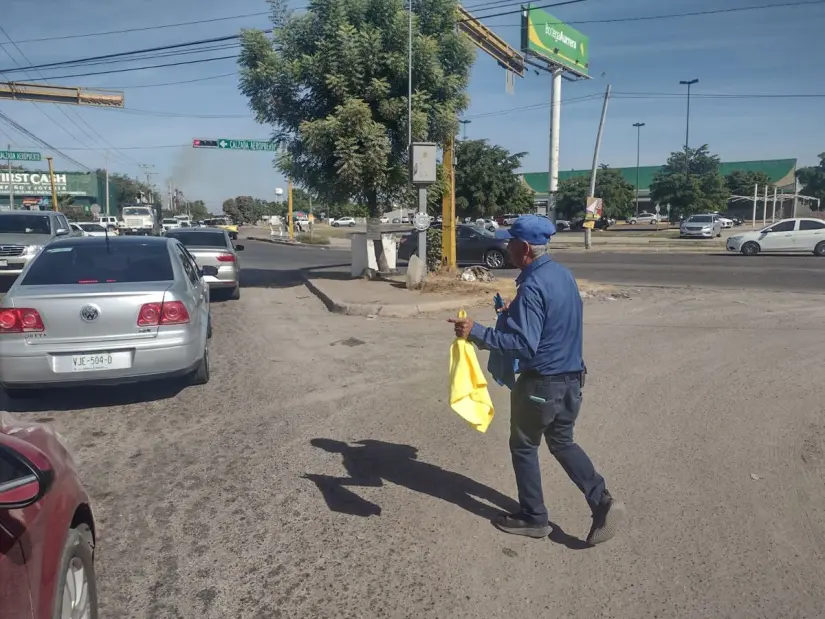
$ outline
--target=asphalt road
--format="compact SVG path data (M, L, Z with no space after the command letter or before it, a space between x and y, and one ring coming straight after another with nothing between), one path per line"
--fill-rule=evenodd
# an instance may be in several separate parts
M661 286L693 286L700 287L808 292L825 292L825 260L809 255L764 255L745 257L738 254L659 253L650 251L642 253L560 251L552 253L554 259L568 266L578 278L601 283ZM345 272L349 270L349 251L335 249L299 248L253 241L244 241L246 248L243 258L243 266L250 269L247 275L250 281L265 281L271 279L295 278L300 270L312 268ZM498 271L498 276L515 278L519 272L515 270Z
M97 563L102 617L109 619L225 618L252 619L335 618L496 619L516 616L633 619L661 617L825 617L825 487L825 425L820 384L812 370L825 364L825 306L810 295L644 289L630 299L585 301L585 353L590 371L576 436L630 512L626 528L611 542L589 550L581 541L590 524L585 501L544 448L541 453L545 495L555 528L549 539L533 540L500 534L488 522L497 511L513 509L515 490L508 449L508 391L491 385L497 415L486 435L475 432L449 409L447 368L452 334L445 315L406 320L358 318L329 314L315 297L284 274L245 288L240 301L215 304L211 383L197 388L171 383L47 394L11 408L28 418L53 423L72 448L98 517ZM302 267L308 256L294 256L279 267L281 274ZM254 270L257 250L250 248L245 261Z

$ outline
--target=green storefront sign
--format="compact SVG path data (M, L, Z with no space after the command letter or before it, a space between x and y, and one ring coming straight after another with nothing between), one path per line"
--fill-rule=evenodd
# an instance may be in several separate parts
M561 66L578 75L589 76L589 38L577 30L565 24L545 11L527 6L522 10L522 51L528 54L539 57Z

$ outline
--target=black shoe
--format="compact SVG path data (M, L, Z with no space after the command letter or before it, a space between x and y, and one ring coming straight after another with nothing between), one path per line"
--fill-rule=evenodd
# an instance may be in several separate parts
M605 490L604 495L599 505L594 511L593 516L593 523L586 540L589 544L594 545L605 542L613 538L624 519L626 511L624 504L616 500Z
M521 514L502 514L493 519L493 523L497 528L506 533L534 538L542 538L548 536L550 532L550 528L548 524L541 525L526 521Z

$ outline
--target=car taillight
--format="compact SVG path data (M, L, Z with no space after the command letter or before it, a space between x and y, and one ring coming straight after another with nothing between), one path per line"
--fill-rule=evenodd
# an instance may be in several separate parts
M180 301L169 301L161 303L147 303L142 306L139 313L137 323L138 326L151 326L185 324L188 323L190 319L188 312L184 304Z
M41 316L37 310L29 308L13 308L0 310L0 333L18 333L41 332L45 331Z
M220 262L234 262L235 260L235 256L231 254L221 254L217 256L217 260Z

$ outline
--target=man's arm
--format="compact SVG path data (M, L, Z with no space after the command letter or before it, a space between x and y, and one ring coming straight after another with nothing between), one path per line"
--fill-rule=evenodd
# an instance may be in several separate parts
M523 286L508 309L505 319L511 333L506 333L474 323L468 339L483 349L500 351L518 359L529 360L535 355L544 325L545 314L542 300L537 290Z

